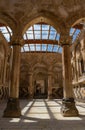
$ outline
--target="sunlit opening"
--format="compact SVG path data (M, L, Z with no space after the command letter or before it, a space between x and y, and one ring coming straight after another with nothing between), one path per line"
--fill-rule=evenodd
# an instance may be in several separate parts
M12 35L12 30L7 26L1 26L0 29L1 32L7 41L8 42L10 42L10 38Z
M77 39L81 31L79 29L71 28L70 31L70 36L72 36L72 43Z
M58 33L57 32L52 26L45 24L34 24L34 25L27 29L27 30L23 36L24 39L26 44L21 48L21 52L37 51L46 52L55 52L62 53L62 47L59 46L58 43L60 39L60 34ZM55 40L55 45L54 43Z

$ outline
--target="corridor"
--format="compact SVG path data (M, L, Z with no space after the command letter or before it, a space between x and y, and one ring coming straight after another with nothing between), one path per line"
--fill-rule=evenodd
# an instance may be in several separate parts
M60 114L61 102L60 100L53 100L39 99L35 99L30 101L26 100L20 100L20 104L22 111L22 116L19 118L3 118L3 112L6 106L6 102L4 101L1 102L0 107L0 130L85 130L85 103L79 103L79 102L76 104L77 108L79 111L79 117L64 117Z

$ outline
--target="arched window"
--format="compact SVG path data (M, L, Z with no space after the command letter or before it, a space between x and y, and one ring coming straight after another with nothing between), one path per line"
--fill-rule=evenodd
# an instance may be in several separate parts
M41 23L39 24L35 24L29 28L28 28L23 37L25 41L25 45L21 48L21 52L27 52L31 51L31 52L35 51L50 52L57 52L62 53L62 47L60 47L58 43L59 43L60 38L60 34L51 26L47 24L43 23L43 24Z

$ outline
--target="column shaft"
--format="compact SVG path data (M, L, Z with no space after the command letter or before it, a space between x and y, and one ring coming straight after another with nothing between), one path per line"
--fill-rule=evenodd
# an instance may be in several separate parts
M73 95L72 80L72 72L71 68L72 70L71 65L71 57L70 48L69 44L65 44L63 47L62 59L63 71L63 83L64 93L64 97L62 101L61 114L64 116L68 116L66 117L71 116L78 116L78 110L76 109L74 100Z
M48 74L48 99L52 99L52 74Z
M72 77L71 66L71 62L70 49L69 45L64 45L66 46L63 46L62 58L63 72L63 80L64 94L64 98L66 98L73 97L72 86Z
M29 76L29 90L30 98L33 98L34 91L33 88L33 77L31 73Z
M20 49L21 49L20 45L16 45L18 44L14 45L13 46L13 53L12 64L11 75L10 90L10 96L7 103L7 106L4 112L4 117L20 117L21 113L19 102L18 98L19 94L19 80L20 66Z
M13 48L13 55L12 66L11 79L10 93L10 97L14 98L18 98L19 94L19 81L20 67L20 49L21 49L20 45L14 45Z

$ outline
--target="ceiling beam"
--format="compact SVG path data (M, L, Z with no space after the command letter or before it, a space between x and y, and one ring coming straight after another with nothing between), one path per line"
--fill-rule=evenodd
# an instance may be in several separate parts
M44 40L34 39L36 40L32 39L34 40L30 39L28 40L23 40L26 42L23 44L53 44L58 45L58 41L54 40Z

